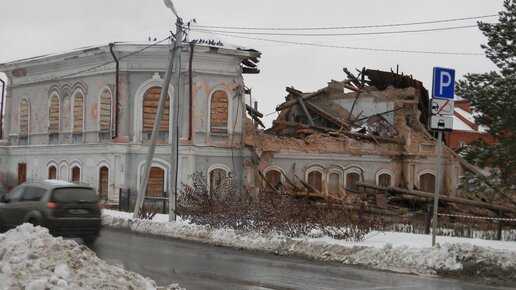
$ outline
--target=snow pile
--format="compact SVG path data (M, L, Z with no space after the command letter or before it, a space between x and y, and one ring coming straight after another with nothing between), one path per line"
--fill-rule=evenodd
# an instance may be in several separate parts
M438 236L437 240L440 244L435 247L431 247L431 236L405 233L383 232L372 232L362 242L349 242L325 237L313 238L307 237L294 239L278 234L236 231L231 229L214 229L209 227L192 224L187 221L168 222L168 215L158 215L152 220L131 219L133 214L107 210L103 210L103 224L107 226L125 229L141 233L165 236L237 248L274 253L285 255L296 255L328 261L337 261L347 264L367 266L372 268L425 275L464 275L473 277L502 278L516 281L516 242L498 241Z
M95 253L82 245L78 245L75 241L52 237L46 228L36 227L30 224L23 224L12 230L0 235L0 290L9 289L43 290L48 289L168 289L177 289L177 285L171 285L166 288L159 288L155 282L136 273L130 272L118 267L111 265L96 257Z

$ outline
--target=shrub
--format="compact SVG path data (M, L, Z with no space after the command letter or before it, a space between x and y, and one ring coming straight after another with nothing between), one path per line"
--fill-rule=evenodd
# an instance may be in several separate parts
M214 187L208 190L205 176L201 173L195 173L192 177L193 185L184 185L178 197L177 208L180 215L198 224L208 225L217 228L230 228L238 230L265 232L279 232L291 237L298 237L304 235L316 236L327 235L333 238L358 241L363 239L366 234L377 225L378 220L362 216L360 210L345 209L339 204L323 202L306 197L296 197L289 194L285 191L273 192L262 192L254 196L247 191L239 192L230 177L221 179Z

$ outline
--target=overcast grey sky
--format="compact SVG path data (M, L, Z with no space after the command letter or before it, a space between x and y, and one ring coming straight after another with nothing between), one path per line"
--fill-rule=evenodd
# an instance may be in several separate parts
M253 95L259 102L259 110L265 114L273 112L275 107L284 100L286 86L291 86L306 92L323 88L330 79L342 80L346 78L341 68L347 67L351 70L365 68L385 70L395 69L398 64L400 71L422 81L427 89L431 88L432 67L439 66L454 68L458 79L467 72L482 72L496 68L484 56L472 55L455 55L421 54L402 52L386 52L344 48L349 47L400 50L482 53L481 45L487 41L477 27L451 30L394 34L339 36L292 36L240 35L246 37L335 46L340 48L281 43L217 35L197 34L206 39L217 38L233 44L253 48L263 52L259 66L261 73L257 75L244 75L246 85L252 89ZM169 30L173 30L175 18L160 0L3 0L0 4L0 63L88 46L105 44L115 41L147 41L149 36L161 39L169 35ZM245 27L275 27L279 28L326 27L395 24L460 18L495 14L503 8L501 0L388 0L363 0L359 1L329 0L312 1L272 0L249 1L241 0L173 0L176 9L185 22L195 17L198 25ZM308 31L312 33L346 33L411 30L475 25L477 20L395 27ZM497 17L481 19L487 22L497 22ZM265 117L267 126L276 115ZM282 33L298 33L301 31L276 31Z

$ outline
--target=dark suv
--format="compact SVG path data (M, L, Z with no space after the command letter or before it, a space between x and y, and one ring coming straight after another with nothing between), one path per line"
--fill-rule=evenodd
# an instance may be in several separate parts
M31 223L35 225L40 225L49 229L50 233L55 236L76 237L81 237L86 244L92 244L98 236L101 226L101 213L99 203L99 199L95 191L90 187L60 180L47 180L35 182L27 182L14 188L10 193L3 198L0 203L0 230L4 231L17 226L25 222Z

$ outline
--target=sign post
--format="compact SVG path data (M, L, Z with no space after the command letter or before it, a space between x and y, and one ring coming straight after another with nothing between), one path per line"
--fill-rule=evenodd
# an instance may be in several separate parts
M435 178L435 189L432 224L432 246L435 246L438 214L438 206L440 187L441 174L440 171L441 167L442 135L442 131L448 131L453 129L453 119L454 79L455 71L452 69L434 67L433 72L432 97L432 102L430 108L430 129L438 132L437 145L436 175Z

